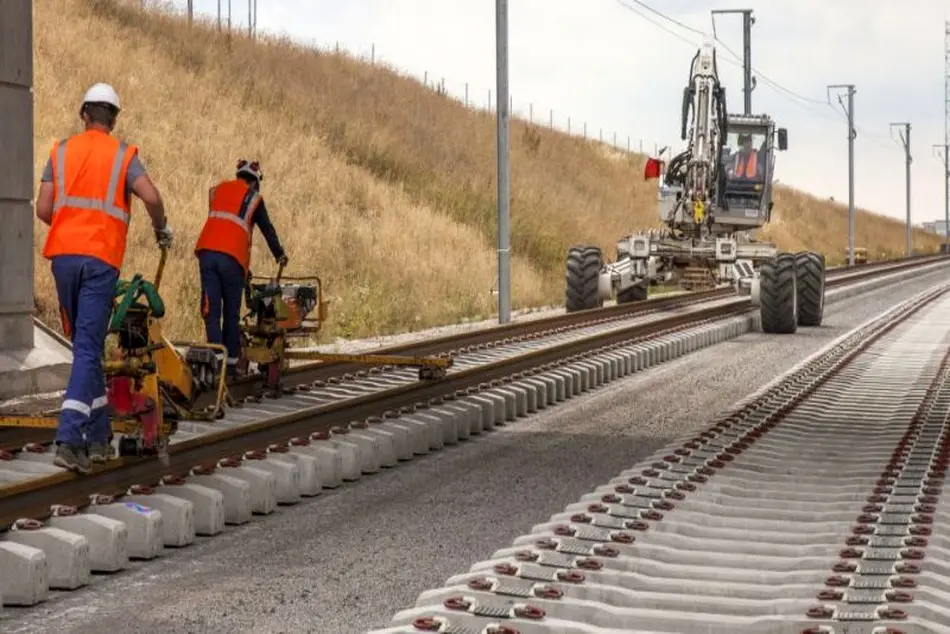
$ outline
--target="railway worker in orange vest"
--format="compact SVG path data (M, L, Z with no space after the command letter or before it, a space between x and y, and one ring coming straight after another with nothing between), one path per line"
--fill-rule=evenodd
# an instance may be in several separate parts
M752 148L752 139L750 134L740 134L738 137L739 151L734 155L732 169L733 175L735 178L747 180L754 180L758 178L758 152Z
M42 253L51 263L64 331L73 343L73 362L57 430L54 464L83 473L88 472L92 462L103 463L111 456L111 432L102 359L118 276L125 255L127 231L131 218L131 192L143 201L150 217L159 246L168 248L172 240L161 197L138 158L138 149L111 136L120 108L118 95L111 86L98 82L86 91L79 113L86 131L54 143L42 177L36 204L36 218L51 227Z
M199 263L201 286L201 312L205 325L207 342L221 344L227 348L227 371L230 379L239 375L238 364L241 358L241 342L239 328L239 316L246 280L249 275L253 231L256 225L260 229L273 256L279 264L284 266L289 262L270 219L259 188L263 177L259 163L239 159L235 179L223 181L209 190L209 214L195 247Z

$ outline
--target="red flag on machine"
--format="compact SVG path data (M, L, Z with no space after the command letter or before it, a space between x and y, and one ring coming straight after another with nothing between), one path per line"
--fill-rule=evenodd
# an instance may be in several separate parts
M649 180L655 178L660 178L664 162L658 159L652 158L648 158L645 165L644 176L645 180Z

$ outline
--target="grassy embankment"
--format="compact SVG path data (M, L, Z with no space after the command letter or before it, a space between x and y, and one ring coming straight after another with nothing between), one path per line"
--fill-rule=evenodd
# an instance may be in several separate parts
M205 215L208 186L231 175L238 156L260 159L265 173L264 196L291 259L289 274L319 273L325 281L332 312L324 336L353 337L410 330L491 313L495 302L495 140L493 116L474 111L384 67L365 64L341 54L319 53L272 38L254 42L238 34L229 39L206 24L189 27L184 20L107 0L39 0L35 3L36 165L37 181L53 139L78 131L77 104L86 86L107 80L118 88L124 108L115 133L139 145L143 159L164 196L177 241L162 284L169 311L167 330L176 338L200 338L197 263L191 251ZM601 144L513 121L511 125L513 296L514 307L562 303L566 247L577 241L600 245L610 254L619 235L655 224L655 182L643 183L643 156L622 154ZM813 248L838 262L846 243L846 208L779 187L775 220L765 233L785 249ZM900 222L861 211L857 223L857 243L875 255L901 252L904 236ZM137 202L124 273L153 273L158 257L142 205ZM47 229L36 223L37 303L44 320L57 325L54 290L48 267L39 254ZM263 274L273 270L273 261L258 233L252 269ZM917 248L934 248L940 238L919 232Z

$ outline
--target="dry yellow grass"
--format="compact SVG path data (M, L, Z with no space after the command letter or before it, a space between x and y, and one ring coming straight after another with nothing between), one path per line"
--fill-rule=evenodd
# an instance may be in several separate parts
M139 145L144 162L164 195L177 243L162 286L170 311L168 330L177 338L200 338L197 263L192 250L206 212L206 191L217 180L231 177L238 156L259 158L266 176L263 194L292 261L289 274L320 273L333 300L326 335L358 336L415 329L493 311L495 270L495 141L493 116L468 109L391 70L334 54L318 53L276 38L253 42L239 35L229 38L207 25L188 26L182 19L107 0L39 0L35 3L36 171L38 177L53 139L78 131L77 108L82 91L95 80L115 84L124 102L116 134ZM568 245L582 241L611 249L618 236L655 223L655 184L642 181L643 157L610 151L603 145L513 121L511 129L512 193L513 304L517 307L562 302L564 258ZM809 247L838 257L846 243L846 209L791 190L779 189L774 221L765 233L785 248ZM897 221L863 212L858 216L858 244L874 254L903 249L903 226ZM123 274L139 271L150 275L158 260L147 220L135 220ZM39 254L47 231L37 222L37 304L46 319L54 322L55 295L48 267ZM258 234L252 269L264 273L274 268L265 243ZM940 238L919 232L915 244L922 249L934 249ZM137 201L134 214L145 213Z

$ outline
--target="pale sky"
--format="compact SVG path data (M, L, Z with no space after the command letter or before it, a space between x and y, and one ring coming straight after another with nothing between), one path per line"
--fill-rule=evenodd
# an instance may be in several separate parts
M913 223L944 218L943 167L932 146L944 142L944 27L950 0L745 0L736 4L713 0L646 0L646 4L692 29L711 33L710 9L752 8L757 21L752 30L752 65L759 80L752 98L753 112L768 112L789 134L789 151L778 154L776 177L780 182L847 204L847 122L833 91L829 106L826 85L855 83L855 199L858 206L903 219L905 215L904 152L889 122L911 122ZM553 108L556 126L581 132L586 120L588 136L612 141L616 131L618 145L626 146L629 135L633 149L670 145L678 152L684 147L679 138L680 104L691 60L703 36L662 18L630 0L509 0L510 90L516 112L527 116L530 103L536 120L547 122ZM376 57L419 78L445 79L447 89L461 98L468 83L470 98L485 106L495 91L495 2L485 0L258 0L258 30L279 33L326 47L338 46L368 57L374 44ZM741 58L736 59L719 43L720 79L726 87L730 112L743 111L741 16L727 15L716 17L716 35ZM230 0L234 26L247 28L247 0ZM219 0L193 0L197 13L215 15ZM230 1L220 0L225 12Z

